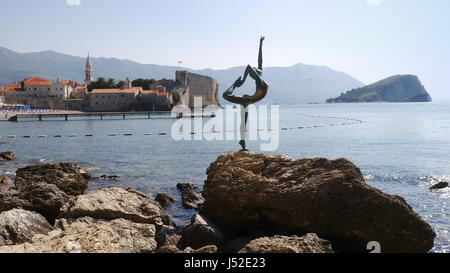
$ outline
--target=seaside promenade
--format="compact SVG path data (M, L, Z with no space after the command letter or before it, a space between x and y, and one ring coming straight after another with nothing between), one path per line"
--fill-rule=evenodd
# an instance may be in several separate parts
M29 111L0 111L0 121L8 121L8 119L14 116L20 115L24 116L28 115L32 116L33 115L46 114L55 115L78 114L82 114L83 112L76 111L62 110L46 110L44 111L39 111L35 112Z
M38 121L49 120L62 120L68 121L74 118L86 118L93 119L93 118L101 120L106 119L121 119L125 120L129 117L141 119L163 118L211 118L215 117L215 113L187 114L180 113L175 117L173 117L171 111L140 111L118 112L90 112L68 111L60 110L62 111L12 111L4 113L0 113L0 121L10 121L17 122L21 120L34 120Z

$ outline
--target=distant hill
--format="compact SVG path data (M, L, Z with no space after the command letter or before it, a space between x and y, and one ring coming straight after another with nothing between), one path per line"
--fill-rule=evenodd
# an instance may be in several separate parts
M322 102L329 98L337 95L343 91L362 86L361 82L342 72L338 72L323 66L298 64L290 67L265 67L263 76L270 86L269 93L265 101L268 102L284 104L289 103L305 103ZM80 81L84 80L84 70L85 58L67 55L52 51L46 51L35 53L18 53L8 49L0 47L0 86L22 80L26 77L36 76L51 80L60 79L71 79ZM220 93L227 88L244 72L245 66L221 70L214 70L210 69L198 70L173 66L166 66L151 64L142 64L127 60L121 60L113 58L92 58L95 78L102 77L121 79L128 77L132 79L138 78L173 79L175 75L175 71L180 69L213 77L217 80L220 86ZM237 93L254 93L254 83L250 81Z
M416 75L396 75L363 87L351 90L336 98L327 100L328 103L339 103L369 102L430 102L432 99Z

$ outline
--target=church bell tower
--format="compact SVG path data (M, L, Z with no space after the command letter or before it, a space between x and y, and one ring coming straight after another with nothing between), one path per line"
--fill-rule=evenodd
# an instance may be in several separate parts
M88 54L86 62L85 71L85 83L87 87L93 80L93 69L89 54Z

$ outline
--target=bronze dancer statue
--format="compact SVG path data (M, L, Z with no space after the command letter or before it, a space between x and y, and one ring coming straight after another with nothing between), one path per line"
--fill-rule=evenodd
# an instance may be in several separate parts
M261 101L266 95L268 90L268 85L262 78L263 58L262 47L265 37L261 36L260 41L258 63L258 67L247 66L243 76L238 78L231 87L224 92L223 97L226 100L233 103L239 104L243 106L243 108L241 108L242 114L240 133L241 133L241 141L238 143L242 146L242 151L247 151L246 146L245 137L245 133L247 125L248 117L247 107L251 104ZM246 95L240 96L232 95L235 89L241 87L245 82L248 76L255 80L256 88L256 92L252 95Z

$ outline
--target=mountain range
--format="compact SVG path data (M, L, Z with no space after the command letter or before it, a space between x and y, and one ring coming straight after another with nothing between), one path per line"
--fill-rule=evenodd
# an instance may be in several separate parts
M324 66L297 64L290 67L265 67L263 77L270 86L266 101L273 103L288 104L301 103L323 103L327 98L335 97L344 91L363 86L364 84L349 75ZM0 47L0 86L10 83L20 81L27 77L40 77L51 80L62 79L83 81L84 75L85 57L78 57L51 51L45 51L33 53L19 53L6 48ZM200 70L152 64L143 64L128 60L122 60L114 58L91 58L94 69L94 76L122 80L128 77L132 79L141 78L174 79L176 70L183 70L212 77L218 81L221 93L232 84L244 72L245 66L220 70L206 69ZM254 83L250 79L238 92L250 94L254 92Z

